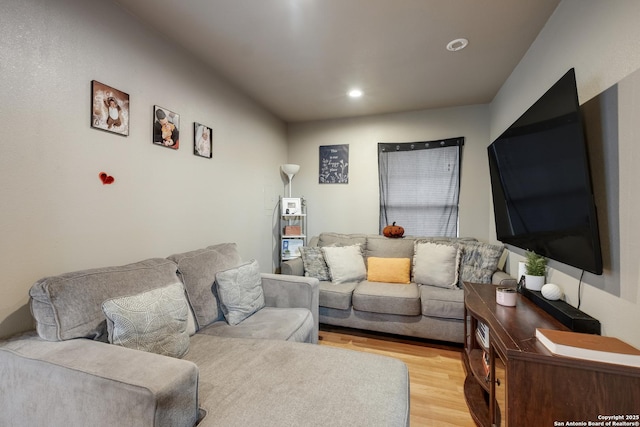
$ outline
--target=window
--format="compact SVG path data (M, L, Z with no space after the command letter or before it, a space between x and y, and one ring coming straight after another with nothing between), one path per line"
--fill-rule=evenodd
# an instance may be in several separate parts
M460 180L460 166L464 137L435 141L407 143L378 143L380 199L380 233L385 226L395 222L403 227L407 235L422 236L436 236L457 237L458 225L458 211Z

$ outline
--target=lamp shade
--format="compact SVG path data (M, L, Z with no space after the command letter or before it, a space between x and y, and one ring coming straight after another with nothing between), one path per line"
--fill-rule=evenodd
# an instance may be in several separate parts
M289 186L289 197L291 197L292 189L292 179L295 174L299 171L300 167L300 165L294 164L285 164L281 165L281 170L288 176Z
M300 165L294 164L283 164L282 166L281 164L281 169L289 178L290 180L300 169Z

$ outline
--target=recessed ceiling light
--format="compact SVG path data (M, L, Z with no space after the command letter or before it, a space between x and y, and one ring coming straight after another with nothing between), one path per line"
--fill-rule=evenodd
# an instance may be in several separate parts
M362 96L363 94L362 90L358 89L353 89L348 92L348 96L352 98L358 98Z
M447 49L448 50L453 52L461 50L465 48L468 44L469 43L467 39L463 38L459 38L449 42L446 47Z

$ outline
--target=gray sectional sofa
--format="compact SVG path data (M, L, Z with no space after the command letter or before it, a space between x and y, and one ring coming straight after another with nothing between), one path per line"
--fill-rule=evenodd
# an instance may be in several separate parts
M0 342L0 425L5 426L246 426L409 426L409 383L406 365L396 359L315 345L318 339L318 280L312 278L256 273L255 263L243 263L234 244L223 244L163 258L150 259L123 266L90 269L42 279L32 286L29 296L37 330ZM227 289L229 278L236 288Z
M388 238L381 235L325 233L310 239L307 247L303 248L303 257L287 261L282 265L281 274L319 278L319 315L321 323L326 324L457 343L463 343L464 292L459 284L463 281L499 284L505 286L515 284L515 279L499 269L505 247L480 242L472 238L409 237L399 238ZM318 265L322 256L318 249L360 245L365 268L369 267L371 258L397 258L409 260L409 283L389 283L382 279L370 280L370 267L364 277L335 284L328 264L326 273ZM416 244L424 245L419 248L435 249L453 247L451 254L457 254L457 258L445 257L434 266L433 262L441 254L430 255L428 251L421 257L416 257ZM433 276L428 270L438 270L446 265L457 283L431 283L447 272L442 270ZM417 284L416 273L422 277ZM415 268L421 268L421 264L425 265L419 273Z

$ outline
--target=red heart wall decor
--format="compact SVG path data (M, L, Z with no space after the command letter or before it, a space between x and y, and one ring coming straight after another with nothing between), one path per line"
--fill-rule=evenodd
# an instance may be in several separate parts
M114 177L111 176L104 172L100 172L99 175L99 177L103 184L104 185L112 184L115 180Z

